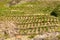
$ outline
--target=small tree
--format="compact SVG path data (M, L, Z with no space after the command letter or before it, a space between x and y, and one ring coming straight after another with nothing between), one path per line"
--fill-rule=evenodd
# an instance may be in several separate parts
M58 16L57 13L56 14L53 10L50 15L57 17Z

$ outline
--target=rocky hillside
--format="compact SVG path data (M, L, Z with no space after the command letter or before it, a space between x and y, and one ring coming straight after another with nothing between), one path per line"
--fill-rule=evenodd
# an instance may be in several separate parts
M60 40L60 17L59 19L60 15L60 1L58 0L59 1L53 0L55 1L51 0L52 1L45 0L47 1L39 0L1 0L0 3L0 40Z

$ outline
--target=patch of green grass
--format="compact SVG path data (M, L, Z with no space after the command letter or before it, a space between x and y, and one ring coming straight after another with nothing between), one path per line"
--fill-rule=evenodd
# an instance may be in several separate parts
M10 7L4 6L3 7L0 7L0 17L2 15L4 16L4 15L8 15L9 16L9 15L17 15L17 16L22 14L49 14L53 9L56 6L56 3L54 4L54 2L51 3L45 3L45 2L34 1L34 2L26 2L27 3L17 4L17 5L14 5ZM5 3L0 3L0 4L6 5L9 1L6 1ZM11 10L18 10L18 11L11 11ZM55 5L55 6L52 5ZM51 4L53 4L51 5ZM1 5L0 6L1 6ZM11 12L10 11L11 11Z
M27 37L31 39L33 38L37 35L31 35Z

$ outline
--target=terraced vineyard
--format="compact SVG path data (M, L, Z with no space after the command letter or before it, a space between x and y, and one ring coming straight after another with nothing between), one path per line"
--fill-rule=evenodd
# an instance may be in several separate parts
M51 15L25 15L21 16L4 16L6 17L1 16L0 20L6 21L4 20L11 21L15 24L13 25L16 25L17 29L18 28L20 36L21 35L27 35L38 34L42 34L48 32L53 32L58 31L59 26L59 22L58 18L50 16Z
M33 15L29 16L21 16L19 22L17 21L16 25L20 28L20 34L25 34L23 35L31 34L29 35L34 34L41 34L45 32L50 32L57 31L58 27L59 27L59 23L58 18L51 17L46 15Z

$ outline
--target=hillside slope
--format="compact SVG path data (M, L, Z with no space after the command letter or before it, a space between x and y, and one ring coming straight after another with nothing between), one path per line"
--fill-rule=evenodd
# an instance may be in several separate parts
M59 21L60 13L60 1L55 1L57 0L53 1L50 1L46 0L48 1L34 0L1 0L0 3L0 40L41 40L39 39L46 40L44 39L49 40L60 40L60 19ZM51 14L52 13L54 14Z

